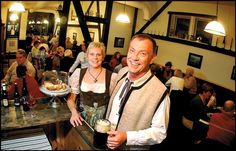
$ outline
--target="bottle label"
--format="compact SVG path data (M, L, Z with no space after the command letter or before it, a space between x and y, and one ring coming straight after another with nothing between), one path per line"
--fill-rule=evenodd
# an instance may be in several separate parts
M16 106L20 106L20 99L19 98L15 98L14 101L14 105Z
M8 100L9 99L3 99L3 106L6 107L9 105Z

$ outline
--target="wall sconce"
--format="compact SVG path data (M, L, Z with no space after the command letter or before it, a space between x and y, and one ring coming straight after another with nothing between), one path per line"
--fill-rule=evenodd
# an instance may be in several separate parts
M9 10L11 12L24 12L25 10L25 9L22 3L16 2L18 3L14 3L13 6L12 4Z
M226 36L225 30L222 24L221 23L217 21L217 19L216 20L209 22L206 26L204 30L205 31L209 33L221 36ZM218 1L217 1L216 16L217 17L218 17Z
M116 18L117 23L118 22L125 23L130 23L130 20L128 16L125 11L126 4L126 0L124 3L124 14L119 14Z

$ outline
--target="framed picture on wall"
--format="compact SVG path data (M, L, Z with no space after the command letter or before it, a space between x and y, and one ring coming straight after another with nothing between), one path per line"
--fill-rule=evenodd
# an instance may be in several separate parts
M73 33L73 40L76 40L77 38L77 33Z
M7 38L6 43L6 52L16 52L18 48L18 38Z
M125 38L117 37L115 37L114 43L114 47L118 47L123 48L124 46L124 42Z
M236 66L233 66L231 77L232 80L236 80Z
M201 64L202 62L203 56L197 54L189 53L189 55L187 65L197 68L201 69L199 68L201 68Z
M90 33L91 41L94 41L95 32L88 32Z

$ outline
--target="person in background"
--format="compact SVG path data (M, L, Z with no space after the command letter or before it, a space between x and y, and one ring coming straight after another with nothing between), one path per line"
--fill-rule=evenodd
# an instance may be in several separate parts
M26 57L27 57L27 56L26 52L22 49L18 49L16 53L16 61L13 62L7 71L7 72L3 80L7 83L10 84L16 80L17 78L17 76L16 69L18 65L25 65L27 69L27 74L33 77L34 78L35 78L36 72L36 71L33 65L28 61Z
M115 52L111 59L109 63L109 67L110 65L112 72L115 68L120 62L121 55L120 52L116 51L118 52Z
M45 65L46 65L45 61L47 56L45 47L41 46L39 49L39 51L37 55L36 54L35 58L33 58L32 62L33 64L36 69L37 73L38 82L40 82L41 78L42 78L42 74L45 70Z
M74 71L69 80L70 85L72 90L68 98L67 104L72 114L70 119L70 123L75 127L76 126L82 125L82 121L86 120L92 127L96 119L103 118L105 113L110 96L110 94L113 90L116 78L116 73L112 73L112 72L102 67L102 62L105 56L105 47L103 43L97 42L91 42L88 47L86 55L88 60L88 64L89 64L88 68L78 68ZM80 97L80 101L84 109L82 113L78 112L78 108L76 104L76 98L78 94Z
M88 55L86 54L87 50L86 44L84 41L81 45L82 52L79 53L75 61L71 67L70 67L69 71L69 75L70 75L72 74L79 64L81 64L81 68L87 68L89 66L86 56Z
M65 54L64 52L64 56L60 61L60 71L63 71L68 72L70 67L72 66L75 60L73 56L73 54L71 50L70 49L66 49Z
M153 63L150 65L150 69L153 74L159 79L161 79L162 75L162 70L159 64Z
M72 49L72 42L70 41L70 37L67 37L65 43L65 49Z
M39 51L39 49L40 41L36 40L38 41L35 41L31 50L32 59L33 58L35 58Z
M170 87L170 95L172 91L172 90L181 91L183 91L184 87L184 83L183 74L181 70L179 69L175 69L174 74L174 76L173 76L164 84L168 87Z
M27 33L26 40L25 39L26 45L26 46L25 50L28 55L30 51L31 51L32 47L32 41L33 41L32 37L32 33Z
M158 144L162 142L166 137L167 128L169 119L169 113L170 101L167 89L163 83L152 74L149 67L153 62L156 57L156 43L153 38L146 34L137 34L132 37L129 47L127 57L127 62L128 66L120 70L117 76L117 84L113 92L108 105L106 117L112 123L112 130L108 132L107 146L111 149L121 149L130 150L134 149L139 150L149 149L151 145Z
M16 69L17 74L17 78L10 86L8 90L9 99L14 99L14 92L15 86L14 88L14 83L17 83L18 85L18 91L21 98L22 94L23 80L23 78L26 78L26 82L27 88L29 95L29 97L34 99L36 98L40 98L45 97L41 92L39 88L39 86L36 80L31 76L27 74L27 69L25 65L18 65Z
M60 47L57 47L56 51L52 53L54 54L52 57L52 70L56 70L59 71L60 69L60 61L64 56L64 48L62 46L58 46Z
M196 96L197 92L197 83L196 78L192 75L194 75L194 69L192 68L187 68L186 71L184 78L184 92L186 97L186 101L188 101L189 102L192 98Z
M119 65L117 65L113 71L113 72L118 73L121 68L122 70L122 68L127 66L127 57L122 57L121 62Z
M216 93L214 92L209 101L207 104L207 107L212 111L214 111L217 107Z
M81 52L81 47L77 45L77 41L75 40L74 39L73 44L71 49L73 53L73 57L75 57L76 59L77 55Z
M163 84L165 84L167 80L168 81L173 75L173 70L171 69L172 65L173 64L169 61L165 63L165 66L162 70L162 76L161 81L162 79Z
M208 122L210 120L207 114L209 112L209 108L207 106L208 101L209 103L210 98L214 92L214 90L212 86L207 83L204 83L200 88L199 94L196 95L189 103L185 110L183 115L186 119L191 121L194 123L193 126L192 130L188 131L188 133L185 133L189 136L185 136L188 138L189 143L193 144L197 144L199 141L200 140L205 137L207 131L205 127L198 121L206 121Z
M232 148L233 150L235 146L235 103L231 100L227 100L224 104L224 105L223 109L221 113L213 113L210 120L209 124L209 128L207 134L206 140L203 140L202 144L203 144L210 147L209 149L213 149L213 148L217 150L219 149L223 149L223 150Z

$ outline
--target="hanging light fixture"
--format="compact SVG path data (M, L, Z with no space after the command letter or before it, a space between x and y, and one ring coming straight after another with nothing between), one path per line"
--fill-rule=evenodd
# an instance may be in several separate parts
M219 21L218 23L217 18L215 18L217 19L216 20L209 22L206 26L204 30L206 32L217 35L222 36L226 36L224 27L223 26ZM217 3L216 16L217 17L218 17L218 0Z
M126 4L126 0L124 3L124 14L120 14L116 17L116 21L119 22L126 23L130 23L130 20L128 16L125 11Z
M13 6L12 4L9 10L11 12L24 12L25 10L25 9L22 3L16 2L18 3L14 3Z
M18 15L14 13L10 16L10 21L15 21L19 19Z

